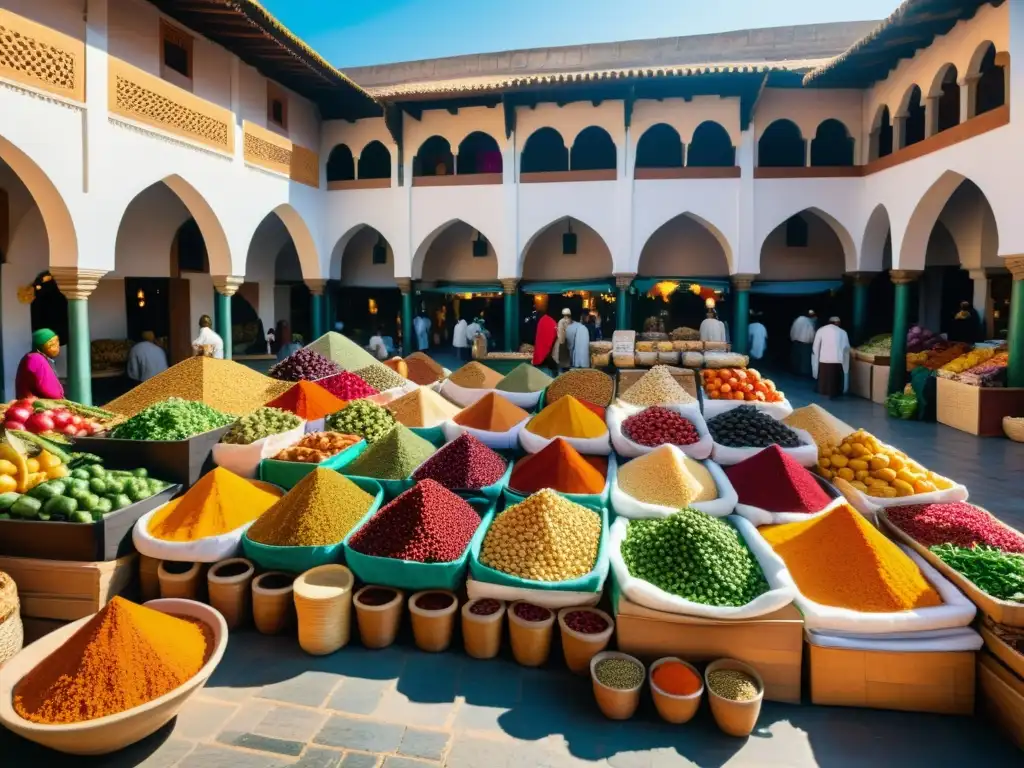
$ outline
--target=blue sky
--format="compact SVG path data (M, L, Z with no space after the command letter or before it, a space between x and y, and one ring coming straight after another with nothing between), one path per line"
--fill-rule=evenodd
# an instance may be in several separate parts
M284 23L339 68L489 51L708 33L744 28L884 18L896 8L900 0L731 0L262 0L264 5Z

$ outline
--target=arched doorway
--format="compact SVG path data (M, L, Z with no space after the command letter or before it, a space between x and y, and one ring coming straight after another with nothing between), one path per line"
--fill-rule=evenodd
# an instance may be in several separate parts
M375 140L369 143L363 148L358 161L358 176L359 180L378 179L390 179L392 160L390 151L382 142Z
M379 231L368 225L360 225L340 239L332 252L329 290L331 297L331 306L335 308L331 321L342 321L345 335L365 346L377 328L383 328L383 337L392 339L396 347L401 343L400 323L402 298L394 275L395 259L391 244Z
M428 138L420 145L413 160L413 177L425 177L453 175L455 162L448 140L441 136L436 135Z
M818 167L849 167L854 165L854 141L846 127L841 121L834 119L827 119L818 126L815 136L811 143L811 166Z
M904 117L903 140L900 148L909 147L925 139L925 108L923 104L921 88L916 84L911 86L904 100L904 106L903 111Z
M686 162L687 167L730 167L735 165L735 149L729 134L723 126L713 121L704 121L696 128L687 151Z

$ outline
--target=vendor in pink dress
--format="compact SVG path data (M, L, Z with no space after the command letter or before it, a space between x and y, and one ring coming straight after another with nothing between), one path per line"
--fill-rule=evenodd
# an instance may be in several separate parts
M20 399L30 396L47 399L64 399L64 390L56 374L53 361L60 353L60 341L56 333L49 329L44 328L35 331L32 335L33 350L23 357L18 367L15 381L16 397Z

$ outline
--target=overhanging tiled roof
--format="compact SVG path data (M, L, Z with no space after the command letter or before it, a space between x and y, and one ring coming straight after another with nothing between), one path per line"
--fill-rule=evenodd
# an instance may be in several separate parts
M153 4L169 16L234 53L241 59L267 76L315 102L325 118L357 119L381 114L381 108L366 91L343 74L282 24L256 0L149 0Z
M936 36L944 35L960 20L972 18L980 6L987 4L1000 5L1004 0L906 0L874 30L856 42L843 53L808 73L803 84L824 87L867 87L884 78L902 59L911 57L919 50L930 45Z

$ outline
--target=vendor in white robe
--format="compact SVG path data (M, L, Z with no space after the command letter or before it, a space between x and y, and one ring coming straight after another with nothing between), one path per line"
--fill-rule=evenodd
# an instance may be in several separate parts
M761 314L755 315L748 327L748 339L749 343L750 357L756 360L762 359L766 351L767 333L766 327L760 322Z
M818 382L817 389L818 393L831 398L838 397L846 391L848 384L850 345L847 332L840 327L840 318L831 316L828 324L817 331L813 342L812 357L812 372Z
M725 324L717 318L717 313L713 310L709 310L706 319L702 322L699 330L701 341L724 342L728 340L726 328Z
M453 331L452 340L453 346L460 361L468 361L469 357L468 351L469 347L467 336L467 329L468 325L465 319L460 318L454 327Z
M571 358L568 348L566 335L568 326L572 323L571 312L568 308L563 308L557 327L556 341L552 353L552 357L556 363L560 373L571 366Z
M426 350L429 345L429 332L431 323L425 312L421 310L420 314L413 320L413 328L416 336L417 350L422 351Z
M796 318L792 324L790 333L791 345L791 367L796 375L807 376L812 375L811 366L811 346L814 342L816 327L816 313L810 309L806 314Z
M582 323L571 320L566 329L566 341L570 358L570 368L590 368L590 333L588 327Z

